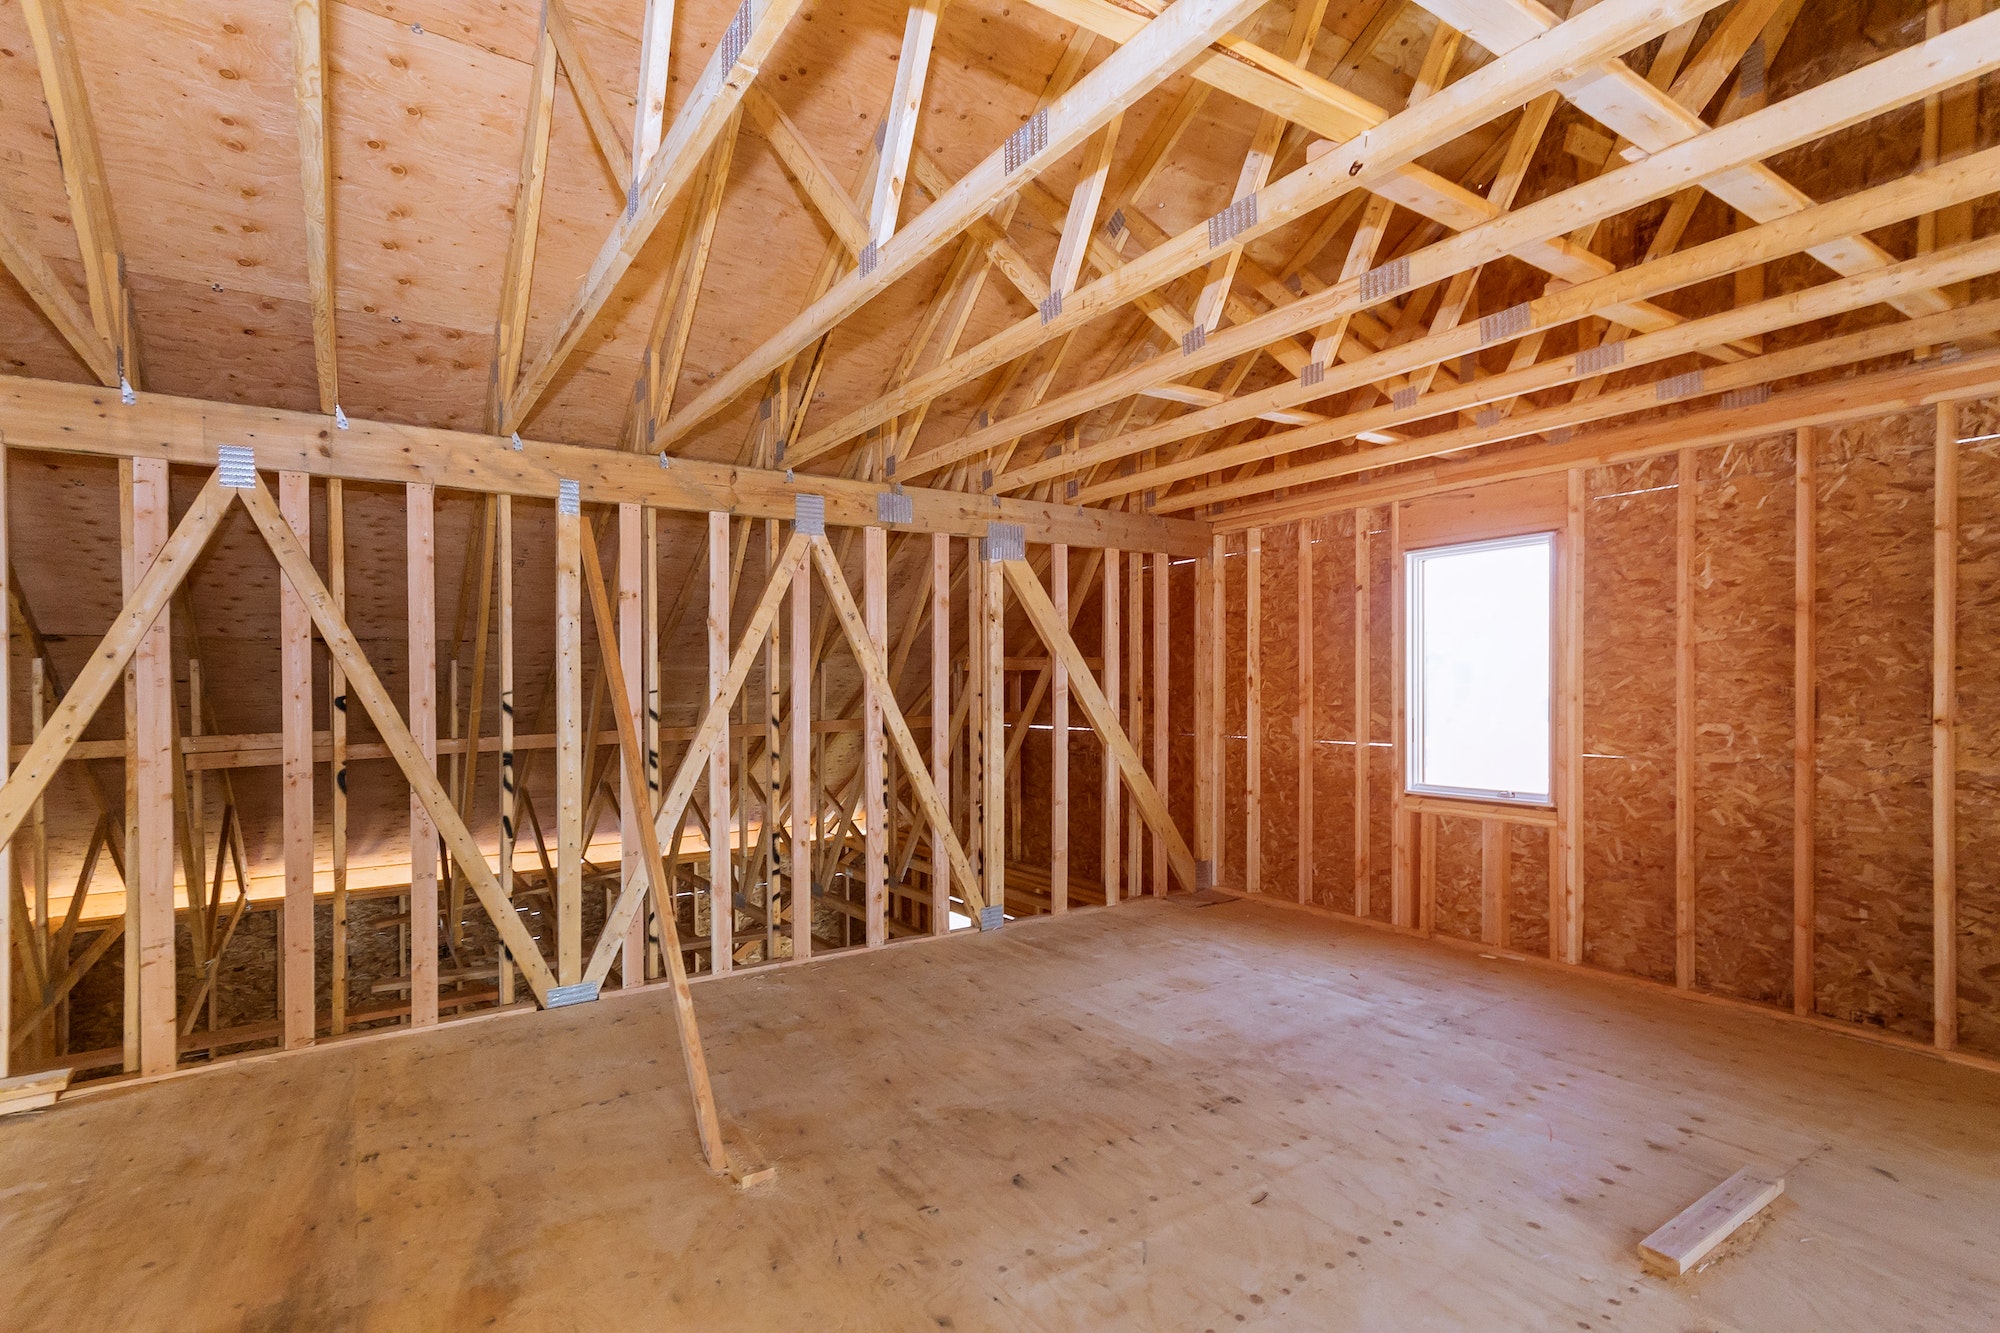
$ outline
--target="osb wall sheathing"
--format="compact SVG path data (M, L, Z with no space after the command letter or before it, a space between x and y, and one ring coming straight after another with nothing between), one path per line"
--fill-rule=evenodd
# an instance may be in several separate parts
M1702 451L1698 462L1693 572L1695 754L1694 765L1696 891L1693 908L1696 986L1739 998L1789 1004L1791 989L1792 724L1793 470L1792 436Z
M1312 624L1314 683L1312 706L1314 829L1310 902L1349 912L1354 906L1354 670L1355 650L1354 597L1354 516L1342 514L1308 522L1313 583Z
M1262 890L1276 897L1297 898L1299 850L1299 726L1298 555L1296 526L1287 525L1263 530L1261 565L1261 658L1263 670L1262 705L1265 720L1261 778L1262 842Z
M1437 934L1474 941L1482 937L1482 820L1446 816L1423 821L1429 827L1431 842L1428 853L1433 865L1433 927Z
M1508 945L1521 952L1545 956L1549 946L1549 890L1551 839L1549 829L1516 826L1510 830L1509 841L1511 860Z
M1958 1011L1962 1047L2000 1056L2000 668L2000 496L2000 440L1979 438L2000 432L2000 413L1990 401L1968 406L1961 416L1961 437L1979 441L1960 446L1960 511L1957 692L1960 718L1957 767Z
M1819 435L1817 444L1817 765L1815 823L1817 1008L1825 1014L1922 1037L1930 1034L1932 933L1930 736L1934 416L1929 411L1871 420Z
M1590 471L1585 525L1583 679L1583 802L1580 832L1584 873L1584 958L1591 963L1664 981L1674 980L1675 809L1675 680L1676 460L1671 457Z

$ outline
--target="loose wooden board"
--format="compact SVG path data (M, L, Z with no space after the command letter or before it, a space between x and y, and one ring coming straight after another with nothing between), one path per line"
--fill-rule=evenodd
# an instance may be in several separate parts
M1680 1276L1695 1268L1733 1232L1777 1198L1784 1191L1784 1180L1764 1177L1745 1166L1638 1244L1639 1255L1649 1271L1664 1276Z

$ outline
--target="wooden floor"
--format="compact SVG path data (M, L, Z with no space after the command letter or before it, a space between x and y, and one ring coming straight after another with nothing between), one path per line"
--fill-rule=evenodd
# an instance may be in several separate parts
M1145 903L698 986L724 1114L780 1166L777 1183L740 1195L699 1167L664 995L450 1027L429 1036L306 1053L92 1098L0 1124L0 1325L8 1329L1230 1329L1785 1329L1987 1327L2000 1303L2000 1078L1764 1019L1466 954L1266 906ZM1706 1272L1670 1282L1641 1275L1634 1242L1745 1163L1785 1173L1789 1192Z

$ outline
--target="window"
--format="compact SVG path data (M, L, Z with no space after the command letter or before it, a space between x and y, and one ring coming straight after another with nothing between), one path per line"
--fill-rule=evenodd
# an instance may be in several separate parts
M1408 607L1409 791L1546 805L1551 793L1554 538L1545 533L1410 552L1406 556Z

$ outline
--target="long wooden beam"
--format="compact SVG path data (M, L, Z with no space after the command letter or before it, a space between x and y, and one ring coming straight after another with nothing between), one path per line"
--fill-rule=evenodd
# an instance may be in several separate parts
M663 427L662 442L668 448L967 229L999 200L1067 155L1105 123L1144 96L1207 45L1260 5L1260 0L1179 0L1140 34L1034 117L872 256L796 318L722 376ZM1720 0L1684 0L1693 4Z
M115 388L118 382L118 355L114 344L96 330L89 312L77 303L60 277L18 231L5 212L0 212L0 264L32 299L58 333L101 383Z
M164 457L177 464L212 468L217 444L254 444L260 467L395 484L422 483L482 493L551 497L563 478L579 479L583 503L636 502L684 512L729 511L740 517L790 519L799 494L823 495L829 524L856 527L876 523L882 484L815 476L789 477L785 471L677 459L664 469L655 457L524 439L519 451L504 437L350 418L350 429L336 432L321 415L139 393L129 408L104 388L0 375L0 430L10 447L116 457ZM904 487L912 503L912 522L886 525L896 530L979 536L991 520L1023 525L1033 542L1060 541L1083 547L1114 545L1189 555L1206 549L1206 524L1066 505L979 497L951 491Z
M2000 351L1987 351L1952 361L1929 361L1777 393L1761 404L1700 409L1663 421L1644 421L1612 429L1582 434L1564 444L1535 443L1459 462L1422 466L1226 514L1216 525L1226 531L1374 505L1388 504L1489 483L1565 471L1573 467L1601 467L1815 426L1920 409L1942 402L2000 393Z
M337 363L334 265L332 256L331 169L328 134L327 62L324 47L325 15L321 0L290 0L293 58L293 91L298 123L301 180L306 232L306 261L311 301L315 366L321 412L331 414L338 404L339 386Z

